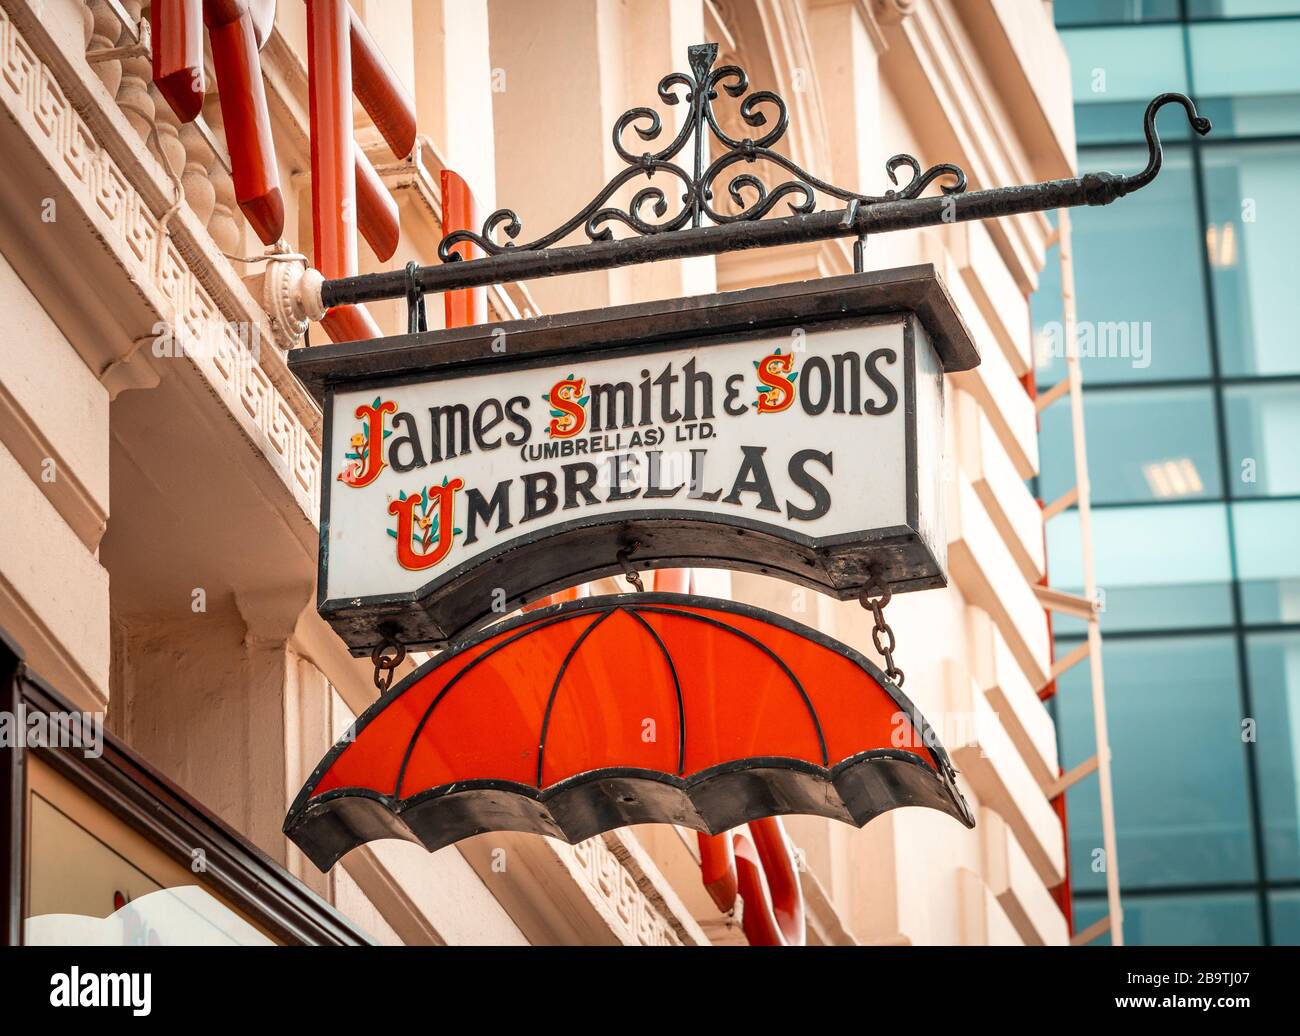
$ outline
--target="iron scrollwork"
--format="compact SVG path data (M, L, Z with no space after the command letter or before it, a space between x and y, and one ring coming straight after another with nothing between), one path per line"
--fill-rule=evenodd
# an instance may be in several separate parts
M551 232L525 244L515 244L523 226L515 211L503 207L487 217L480 232L459 229L443 237L437 253L444 263L462 259L455 246L471 242L490 257L512 250L535 251L556 244L581 227L592 242L613 240L613 224L622 224L638 235L657 235L702 225L705 219L717 225L762 219L783 199L795 215L815 212L819 193L835 198L853 208L918 197L933 182L948 177L939 187L947 196L964 192L968 180L959 166L945 162L924 170L912 154L894 154L884 166L893 188L878 196L860 194L823 181L774 149L790 127L787 103L772 90L749 91L748 74L738 65L713 66L718 50L717 44L699 44L688 49L691 73L671 72L658 83L659 100L670 107L685 102L690 109L674 139L661 149L638 154L624 144L628 129L646 144L659 139L664 127L659 113L650 107L635 107L622 114L614 125L611 143L625 165L584 208ZM715 180L738 163L749 165L761 161L772 163L795 177L770 188L753 172L738 172L726 183L726 193L739 211L727 213L713 207ZM624 209L609 203L621 188L640 177L652 180L658 173L681 182L681 209L669 217L668 193L661 186L649 183L637 190ZM724 130L713 108L719 90L740 101L739 116L747 126L766 131L740 140ZM705 167L708 133L725 148L724 152ZM676 159L690 143L693 147L693 165L689 173ZM907 182L899 186L898 171L905 168L912 174ZM509 240L497 242L498 230Z

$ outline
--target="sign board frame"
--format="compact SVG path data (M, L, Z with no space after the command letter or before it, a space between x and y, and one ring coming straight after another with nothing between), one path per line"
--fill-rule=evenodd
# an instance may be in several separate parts
M366 654L388 638L411 648L440 647L516 607L575 584L624 571L618 553L635 547L630 560L635 567L724 567L773 575L845 600L864 590L868 566L877 565L895 593L944 586L944 542L925 542L918 502L915 369L918 350L933 350L935 365L944 372L970 369L980 362L974 343L933 266L925 265L732 292L295 350L288 365L324 408L318 609L356 655ZM771 336L796 327L811 331L901 322L905 341L899 405L904 408L907 440L907 522L902 526L864 530L822 539L778 532L740 516L648 509L581 517L522 534L489 553L444 571L413 591L347 598L326 597L330 551L330 496L337 457L333 458L333 397L342 391L379 389L587 360L638 357L685 346L704 348Z

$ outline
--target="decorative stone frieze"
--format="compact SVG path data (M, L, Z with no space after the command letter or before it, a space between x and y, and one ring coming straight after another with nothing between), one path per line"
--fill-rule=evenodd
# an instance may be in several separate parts
M277 350L262 350L255 356L232 334L211 334L212 327L262 327L266 318L252 309L223 311L180 252L177 243L148 204L69 99L51 67L42 60L15 24L7 3L0 6L0 109L22 128L63 185L88 212L97 212L105 245L113 250L131 281L151 286L172 310L168 323L181 342L201 340L209 347L194 349L190 358L292 494L305 516L317 521L321 453L313 435L267 371L267 364L278 364L284 383L291 379ZM207 272L209 276L237 280L230 269ZM173 192L165 177L156 189L164 198Z
M622 929L623 941L646 945L682 945L683 941L675 930L656 909L637 884L633 876L610 849L602 837L596 836L572 846L572 856L592 889L607 901L615 926Z

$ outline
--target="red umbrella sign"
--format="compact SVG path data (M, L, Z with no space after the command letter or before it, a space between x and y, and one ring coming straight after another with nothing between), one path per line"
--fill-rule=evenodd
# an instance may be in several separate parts
M739 603L673 594L646 593L587 598L537 610L479 632L427 663L376 702L318 765L290 808L283 830L323 870L356 846L377 838L405 838L433 850L484 830L527 831L575 841L627 824L665 821L714 834L762 817L795 813L820 815L859 825L897 806L929 806L974 826L945 752L916 708L870 661L840 643L782 617Z

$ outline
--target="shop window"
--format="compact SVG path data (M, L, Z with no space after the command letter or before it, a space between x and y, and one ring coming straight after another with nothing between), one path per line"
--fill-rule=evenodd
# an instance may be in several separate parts
M103 714L80 711L26 668L17 647L0 630L0 718L5 742L0 761L0 941L38 945L269 945L370 943L371 939L283 869L151 769L133 751L102 728Z
M202 878L138 833L37 758L28 760L26 891L23 942L28 945L271 945L277 941L207 889Z

